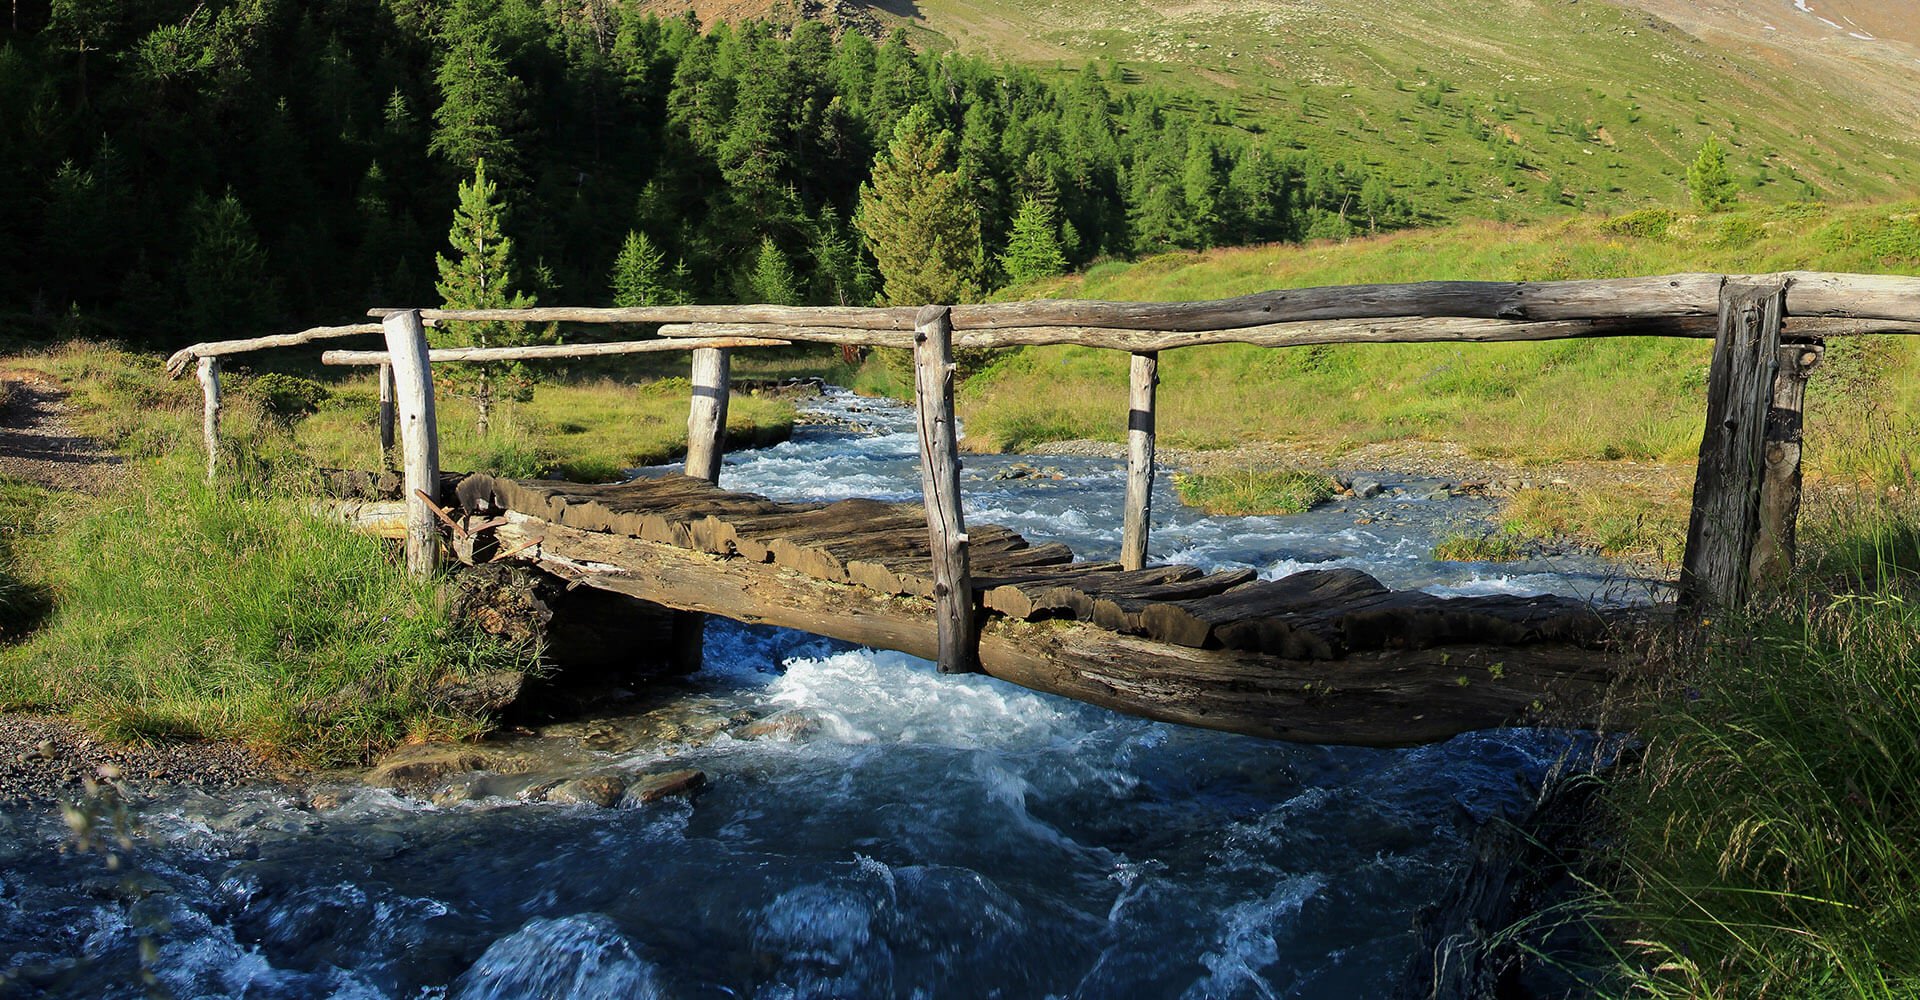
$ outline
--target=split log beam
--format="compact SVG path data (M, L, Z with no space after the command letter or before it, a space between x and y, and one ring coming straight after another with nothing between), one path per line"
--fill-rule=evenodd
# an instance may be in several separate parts
M1719 326L1708 379L1708 399L1687 541L1679 581L1679 598L1684 605L1737 609L1746 599L1759 524L1767 416L1773 404L1786 291L1784 281L1760 284L1730 282L1721 290Z
M1124 504L1123 534L1119 559L1125 569L1138 570L1145 566L1149 543L1152 486L1154 478L1155 443L1155 398L1158 381L1158 356L1154 353L1136 353L1131 356L1128 421L1128 472Z
M1029 623L998 619L985 625L978 645L980 668L996 678L1147 718L1288 741L1403 747L1442 740L1462 732L1509 724L1595 725L1601 722L1605 691L1621 666L1619 654L1551 642L1516 649L1474 643L1423 650L1375 650L1334 662L1303 661L1247 652L1192 649L1076 623ZM774 566L724 558L631 538L581 531L512 514L499 530L501 549L569 579L681 608L790 628L928 658L939 656L935 604L812 579Z
M739 348L790 346L790 341L768 337L724 337L714 338L573 344L559 344L488 348L465 347L434 349L429 356L433 363L464 362L487 362L573 358L653 353ZM386 351L327 351L321 355L322 364L341 366L367 366L389 363Z
M203 357L198 360L197 375L203 394L203 441L206 453L206 480L211 483L216 475L219 457L219 432L222 403L219 373L220 364L217 357Z
M403 496L408 504L406 554L408 570L417 576L431 575L440 559L439 531L432 506L441 499L437 427L427 341L419 313L410 311L392 314L382 321L392 361L404 474Z
M953 397L956 366L953 361L951 307L930 304L919 311L914 332L915 405L923 499L926 512L938 624L938 664L942 673L977 672L977 645L968 546L959 487L960 474Z
M1802 472L1801 465L1805 393L1809 377L1824 355L1824 343L1788 343L1779 345L1776 376L1764 434L1764 464L1760 488L1758 533L1750 568L1750 582L1756 589L1776 584L1792 570L1796 556L1796 528L1801 499Z

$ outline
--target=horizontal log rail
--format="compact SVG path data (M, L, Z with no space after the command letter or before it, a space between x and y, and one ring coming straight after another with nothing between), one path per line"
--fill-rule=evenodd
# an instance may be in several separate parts
M181 349L166 359L166 370L170 378L178 379L191 369L197 359L206 359L278 348L301 346L315 341L361 335L375 335L384 333L384 328L380 322L371 323L315 327L292 333L271 335L246 339L199 343Z
M1039 326L956 331L952 343L959 348L1002 348L1024 346L1076 345L1150 354L1177 348L1235 343L1274 348L1335 344L1386 343L1488 343L1631 336L1713 339L1718 323L1713 315L1622 319L1557 320L1533 322L1451 317L1419 317L1365 321L1303 321L1205 331L1152 331L1105 327ZM683 323L661 325L659 333L664 338L779 337L795 341L910 349L913 345L911 332L877 331L848 327L792 327L769 324L723 323ZM1813 338L1883 334L1920 335L1920 322L1822 318L1792 319L1786 326L1789 336Z
M790 346L790 340L765 337L711 337L579 344L565 344L488 348L461 347L433 349L428 356L431 363L462 362L476 363L521 360L555 359L719 349ZM322 364L337 366L374 366L388 363L389 357L385 351L327 351L321 355Z
M1521 321L1666 319L1717 316L1720 289L1729 280L1783 282L1789 289L1790 315L1802 318L1835 318L1920 324L1920 277L1787 271L1772 275L1673 274L1665 276L1543 282L1439 281L1272 290L1229 299L1191 302L1134 302L1051 300L953 306L955 333L1040 327L1080 327L1172 333L1215 331L1310 321L1441 318ZM420 310L426 320L661 324L724 323L911 333L916 309L909 307L870 308L748 305L684 305L619 308L552 307L474 310ZM369 315L383 316L397 310L375 308Z

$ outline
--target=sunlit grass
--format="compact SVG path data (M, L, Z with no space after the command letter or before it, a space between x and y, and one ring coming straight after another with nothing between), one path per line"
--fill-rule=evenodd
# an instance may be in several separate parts
M1242 516L1255 515L1284 515L1301 513L1334 495L1339 487L1325 475L1295 470L1258 470L1250 469L1208 474L1176 473L1173 479L1174 487L1182 502L1212 515Z

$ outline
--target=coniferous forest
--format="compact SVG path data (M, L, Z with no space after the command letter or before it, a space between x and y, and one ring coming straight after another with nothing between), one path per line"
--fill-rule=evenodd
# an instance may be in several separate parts
M364 0L299 5L281 0L23 0L0 51L0 309L57 334L104 333L146 342L342 319L374 305L439 303L435 257L449 254L461 188L484 170L493 209L514 248L510 292L548 303L593 304L739 300L862 304L943 292L957 298L1110 256L1341 233L1406 218L1387 186L1352 165L1322 160L1275 132L1258 133L1215 122L1202 103L1109 78L1115 71L1046 72L912 50L902 33L880 41L804 21L789 34L759 24L707 26L634 14L616 3L537 4L529 0ZM878 262L924 244L939 253L937 282L895 282Z

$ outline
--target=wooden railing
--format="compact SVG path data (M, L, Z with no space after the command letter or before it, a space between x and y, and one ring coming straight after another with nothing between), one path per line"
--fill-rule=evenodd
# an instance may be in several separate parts
M430 373L432 364L690 350L693 354L687 472L715 482L723 449L729 351L802 341L913 349L922 477L934 561L942 669L969 670L974 627L953 412L953 349L1072 344L1130 352L1127 485L1121 562L1132 569L1146 563L1154 453L1158 351L1223 342L1275 347L1355 343L1510 342L1589 337L1652 336L1714 339L1705 424L1680 584L1682 601L1715 606L1740 605L1753 586L1790 569L1799 496L1801 419L1806 381L1832 335L1920 334L1920 277L1787 272L1752 276L1697 274L1563 282L1438 282L1277 290L1217 301L1157 303L1050 300L998 304L884 308L693 305L626 308L375 309L382 323L318 328L287 335L192 345L168 359L175 378L197 361L204 390L210 476L218 449L219 359L234 354L372 332L385 334L387 351L328 351L321 358L328 364L381 365L384 409L390 368L409 498L408 565L414 572L429 572L437 560L437 446ZM443 321L660 325L659 340L512 348L428 350L424 329Z

